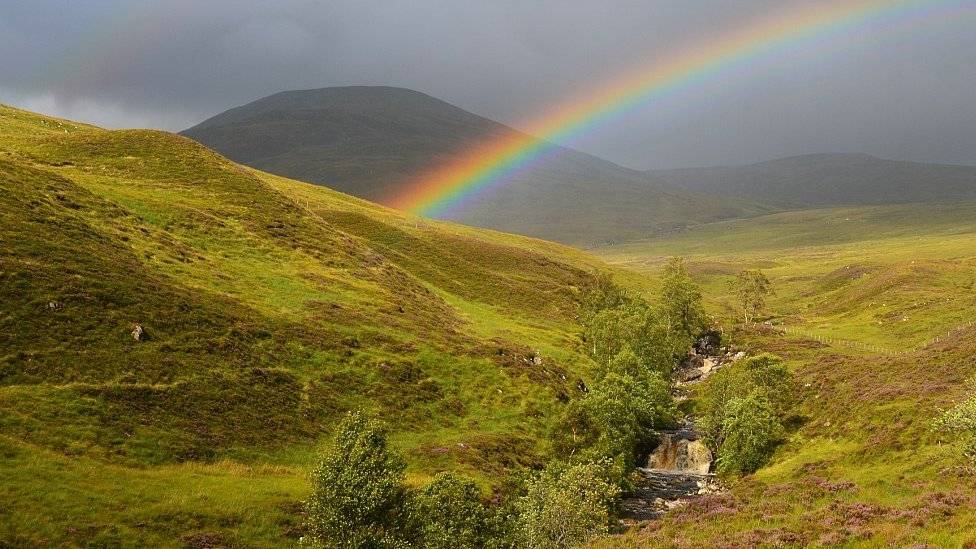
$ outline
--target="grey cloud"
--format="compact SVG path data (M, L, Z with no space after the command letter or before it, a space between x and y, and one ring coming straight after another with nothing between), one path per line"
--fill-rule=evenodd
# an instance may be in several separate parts
M155 126L176 131L223 110L281 90L355 84L397 85L421 90L480 114L517 126L564 99L598 88L618 73L665 58L684 44L694 44L789 3L802 4L810 0L687 1L679 0L549 0L525 1L369 0L237 0L155 2L112 0L71 1L41 0L0 4L0 101L110 126ZM570 145L637 168L741 163L810 152L865 152L891 158L976 163L976 110L972 100L976 82L976 16L915 23L894 33L880 29L835 38L755 63L631 112Z

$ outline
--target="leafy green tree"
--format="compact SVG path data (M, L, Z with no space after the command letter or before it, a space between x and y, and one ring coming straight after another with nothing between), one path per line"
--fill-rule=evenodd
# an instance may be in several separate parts
M772 284L761 270L743 270L737 276L733 284L733 288L736 298L743 313L743 318L746 323L750 323L765 310L767 297L775 294Z
M589 323L593 315L605 310L618 308L630 300L623 290L612 281L612 277L607 273L600 272L596 274L592 285L583 296L580 306L580 321L584 325Z
M768 353L764 353L741 361L735 366L747 377L747 384L763 390L778 417L785 419L791 414L797 399L797 386L792 373L779 357Z
M587 395L570 403L559 421L554 442L559 452L591 460L612 459L611 477L623 483L627 473L633 465L638 449L651 443L655 438L655 430L673 424L678 414L669 384L659 373L650 371L643 367L632 353L625 349L613 362L610 369L593 386Z
M782 437L784 422L792 413L796 398L796 385L791 373L777 356L764 354L737 362L720 370L708 380L702 391L699 420L697 426L708 444L718 456L719 471L725 473L744 473L753 471L765 461ZM745 410L746 405L755 406L755 409Z
M745 397L732 399L726 406L722 424L723 439L719 452L717 467L720 472L738 474L750 473L762 466L768 459L783 435L783 427L764 391L760 389L755 389Z
M603 469L599 464L581 464L553 466L545 470L528 483L526 493L516 502L517 520L515 530L516 546L531 549L567 548L581 545L600 535L607 534L610 521L610 509L619 494L619 488L606 479Z
M671 327L692 340L708 328L708 320L702 302L702 296L698 287L692 279L688 272L683 259L679 257L672 257L663 269L662 286L660 297L662 310Z
M307 535L302 538L303 545L342 548L373 548L406 547L410 545L408 509L408 494L403 484L405 464L403 458L388 447L386 432L375 422L359 414L349 414L339 425L331 447L324 452L318 466L312 474L313 493L305 503Z
M476 548L486 546L492 536L490 524L490 514L481 501L481 492L475 481L450 473L441 473L428 485L416 494L414 507L415 511L415 518L418 522L423 546L431 549L450 548Z
M671 330L662 316L641 300L632 299L615 308L603 310L591 316L589 323L584 325L583 335L588 345L587 349L591 357L604 368L624 350L629 349L646 368L658 371L667 376L671 374L677 357L683 355L691 342L681 333Z

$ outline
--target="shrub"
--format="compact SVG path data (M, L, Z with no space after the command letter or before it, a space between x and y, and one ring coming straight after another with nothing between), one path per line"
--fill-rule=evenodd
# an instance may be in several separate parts
M409 522L406 518L408 495L403 485L405 464L402 457L389 449L385 431L376 423L358 414L349 414L340 424L331 447L326 450L312 476L314 492L305 503L307 534L301 539L305 545L344 548L408 546L410 538L406 526Z
M610 520L610 508L619 493L619 488L606 480L604 470L599 464L582 464L555 466L548 468L528 483L526 493L516 504L518 515L515 536L517 546L532 549L564 548L583 544L597 536L607 533Z
M967 381L967 386L969 390L969 394L967 398L952 408L943 412L935 422L935 428L940 431L953 434L962 439L964 455L970 459L976 461L976 376Z
M615 463L613 478L622 480L632 465L638 449L655 440L654 430L673 424L678 414L669 384L662 376L639 365L632 353L625 352L612 362L610 370L591 388L589 393L569 404L560 420L556 441L557 451L580 456L588 460L612 459Z
M434 481L417 493L414 506L424 548L469 548L484 547L492 537L490 525L490 514L481 501L481 492L475 481L449 473L441 473L435 477Z

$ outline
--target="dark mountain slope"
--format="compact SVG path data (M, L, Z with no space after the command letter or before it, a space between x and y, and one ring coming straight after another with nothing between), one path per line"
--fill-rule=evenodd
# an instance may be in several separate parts
M386 87L341 87L279 93L224 112L182 133L218 151L232 159L263 170L316 183L371 200L383 202L419 176L479 144L519 132L416 91ZM718 200L672 189L649 180L646 175L571 149L557 148L547 157L519 172L508 184L446 217L464 223L577 244L634 238L666 228L763 212L767 209L742 201Z
M690 191L800 206L813 205L874 205L919 202L944 202L976 199L976 167L932 164L887 160L861 154L814 154L787 158L746 166L699 168L646 172L653 178Z

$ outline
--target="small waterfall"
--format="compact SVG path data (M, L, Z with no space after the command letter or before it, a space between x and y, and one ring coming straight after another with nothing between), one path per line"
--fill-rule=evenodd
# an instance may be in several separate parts
M700 440L692 429L687 428L676 431L661 433L660 443L648 459L647 468L659 471L670 471L703 475L709 473L713 457L711 452L705 444Z

